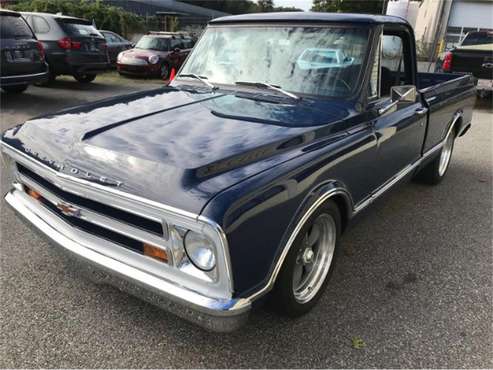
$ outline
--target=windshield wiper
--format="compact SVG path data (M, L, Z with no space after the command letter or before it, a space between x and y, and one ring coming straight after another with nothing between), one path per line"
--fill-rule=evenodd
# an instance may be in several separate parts
M187 74L180 74L176 77L184 77L193 78L198 80L202 83L207 86L212 90L216 90L218 88L208 81L207 82L207 77L198 75L193 73L189 73Z
M300 100L301 98L294 94L282 89L282 88L268 83L258 82L252 82L238 81L234 83L237 85L250 86L262 89L266 89L278 92L284 95L296 100Z

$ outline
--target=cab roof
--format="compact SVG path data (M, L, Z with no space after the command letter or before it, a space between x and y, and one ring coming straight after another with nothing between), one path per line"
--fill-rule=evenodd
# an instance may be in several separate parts
M264 22L297 22L338 23L353 23L374 25L379 24L401 24L409 26L409 23L403 18L395 16L362 14L344 13L301 12L279 12L277 13L259 13L228 16L217 18L208 23L212 25L216 24Z

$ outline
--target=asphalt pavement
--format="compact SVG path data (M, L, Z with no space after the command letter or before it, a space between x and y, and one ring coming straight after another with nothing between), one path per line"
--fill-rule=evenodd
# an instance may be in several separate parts
M239 331L227 335L210 333L111 287L94 284L74 272L45 241L31 232L3 202L1 207L0 284L0 367L114 368L213 367L255 367L420 368L493 368L492 209L493 205L492 182L493 159L492 144L493 110L489 101L481 101L476 105L472 129L456 143L450 169L445 180L439 186L431 187L408 182L400 185L370 207L344 235L342 242L346 252L340 260L330 285L313 311L296 320L279 317L264 307L253 312L247 325ZM104 78L84 87L68 79L61 80L52 88L31 87L24 95L13 97L1 94L1 128L5 129L34 116L88 101L149 87L144 83ZM6 184L2 181L2 194L6 191Z

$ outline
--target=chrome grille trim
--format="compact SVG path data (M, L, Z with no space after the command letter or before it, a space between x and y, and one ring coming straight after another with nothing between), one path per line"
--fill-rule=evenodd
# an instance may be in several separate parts
M88 222L108 229L126 236L140 241L158 246L167 251L169 256L171 255L167 241L163 238L156 235L111 218L99 214L83 207L77 205L77 207L80 211L78 218ZM23 174L19 174L18 178L23 185L25 185L41 194L44 199L45 199L55 206L61 203L66 203L66 201L55 195L41 185L32 180Z
M192 230L205 235L213 241L217 249L217 272L214 281L206 281L176 268L170 264L164 264L149 257L138 254L132 251L125 251L108 250L103 253L116 253L115 258L122 262L142 269L172 281L181 286L190 288L199 293L216 298L232 298L234 290L234 285L227 239L221 227L213 221L199 215L138 196L116 189L58 172L21 151L14 148L0 140L0 152L25 167L63 191L88 199L148 218L151 217L167 224L171 229L177 227ZM103 239L81 231L81 236L95 238L102 243ZM38 203L25 193L25 197L30 198L32 203ZM75 233L76 229L71 226L71 233ZM60 222L65 223L61 218ZM124 260L119 259L124 256Z

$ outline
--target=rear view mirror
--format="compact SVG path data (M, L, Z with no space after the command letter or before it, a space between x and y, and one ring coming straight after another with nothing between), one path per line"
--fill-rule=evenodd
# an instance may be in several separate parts
M416 91L416 87L412 85L404 85L400 86L395 86L391 87L391 101L394 102L410 102L414 103L416 100L417 93Z
M417 95L417 91L415 85L404 85L400 86L395 86L391 87L391 96L390 103L384 107L379 109L377 113L382 114L392 111L395 111L399 103L412 103L416 102Z

